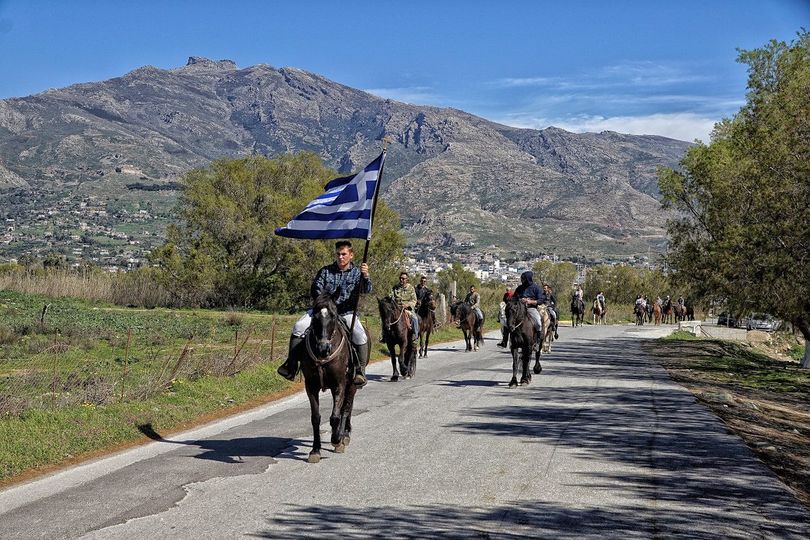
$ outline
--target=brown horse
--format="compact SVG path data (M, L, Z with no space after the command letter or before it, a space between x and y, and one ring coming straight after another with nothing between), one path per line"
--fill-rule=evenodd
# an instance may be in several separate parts
M673 309L673 313L675 318L675 322L680 322L686 319L686 306L677 303L672 305Z
M417 307L417 314L420 320L419 329L419 342L418 357L426 357L428 349L429 339L436 322L435 313L436 306L432 291L428 290Z
M513 298L506 304L505 323L510 339L510 348L513 360L513 376L509 384L509 389L518 386L517 372L519 363L522 367L522 374L519 385L530 385L532 376L529 366L531 355L536 337L533 321L529 316L527 306L517 298ZM540 348L535 351L535 358L534 373L539 374L542 370L540 363Z
M662 307L658 303L654 303L653 308L654 325L659 325L661 324L662 314Z
M686 320L693 321L695 320L694 307L694 306L691 302L687 300L684 306L685 308L685 314Z
M484 341L482 333L483 320L478 322L474 309L470 305L465 302L460 301L451 305L451 316L457 322L463 333L466 344L466 351L477 351L479 346L483 346Z
M381 325L384 339L391 359L393 371L390 381L398 381L400 373L406 378L410 378L415 374L416 366L416 355L412 338L413 332L410 326L410 316L403 306L399 305L389 296L377 300L381 319ZM395 354L397 345L399 349L399 355Z
M599 324L605 324L606 307L603 308L602 304L600 303L598 299L594 299L592 306L593 322L594 325Z
M305 354L302 354L301 367L310 404L313 433L313 446L308 458L309 463L319 463L321 449L319 393L328 389L332 392L333 406L330 418L332 444L336 453L342 453L350 442L352 409L357 386L353 384L353 378L349 371L352 347L349 337L349 331L338 314L333 298L327 293L323 293L314 301L313 308L312 322L304 341Z
M663 324L670 324L673 322L674 308L671 299L667 299L662 309L663 319Z
M572 315L572 327L579 326L583 324L585 310L585 306L583 300L578 297L575 292L572 296L570 308Z

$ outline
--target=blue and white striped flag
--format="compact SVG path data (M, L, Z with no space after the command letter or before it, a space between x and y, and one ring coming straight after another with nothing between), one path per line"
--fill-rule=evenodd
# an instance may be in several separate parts
M352 238L371 239L372 214L377 185L384 160L385 151L355 176L337 178L326 184L324 193L311 202L285 226L275 230L275 235L301 239L325 239Z

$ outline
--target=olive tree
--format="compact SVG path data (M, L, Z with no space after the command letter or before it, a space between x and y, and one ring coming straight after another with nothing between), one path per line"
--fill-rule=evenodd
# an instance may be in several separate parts
M689 150L677 170L662 169L659 174L659 185L666 205L678 211L680 216L669 224L668 264L674 270L673 277L707 300L721 301L737 312L765 311L790 321L810 342L810 160L810 34L803 30L792 43L772 41L762 48L740 52L738 61L748 66L748 90L746 103L735 116L716 124L710 144L699 144ZM806 348L802 367L810 367L810 349Z

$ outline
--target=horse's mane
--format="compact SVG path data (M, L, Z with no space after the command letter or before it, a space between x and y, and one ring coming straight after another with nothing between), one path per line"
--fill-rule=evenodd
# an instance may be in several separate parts
M378 300L378 304L380 312L383 317L387 314L392 314L396 312L397 306L394 300L390 296L386 296Z
M509 315L513 314L512 320L518 319L519 320L523 320L527 315L527 306L518 298L514 297L507 302L507 307L509 310L507 313L507 317L509 320Z
M460 319L465 319L472 309L470 305L465 302L461 301L454 304L455 308L453 311L458 317Z
M329 292L324 291L317 297L314 299L312 307L313 313L319 311L324 308L326 308L331 317L337 317L337 308L332 296Z
M429 288L425 293L425 294L419 306L418 313L423 316L427 314L432 308L431 308L430 304L433 300L433 293Z

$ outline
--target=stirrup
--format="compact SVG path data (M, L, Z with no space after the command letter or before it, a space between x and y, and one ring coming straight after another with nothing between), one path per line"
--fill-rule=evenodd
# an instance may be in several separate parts
M287 366L285 362L277 368L277 373L284 378L290 381L294 381L297 374L297 369L291 372Z

